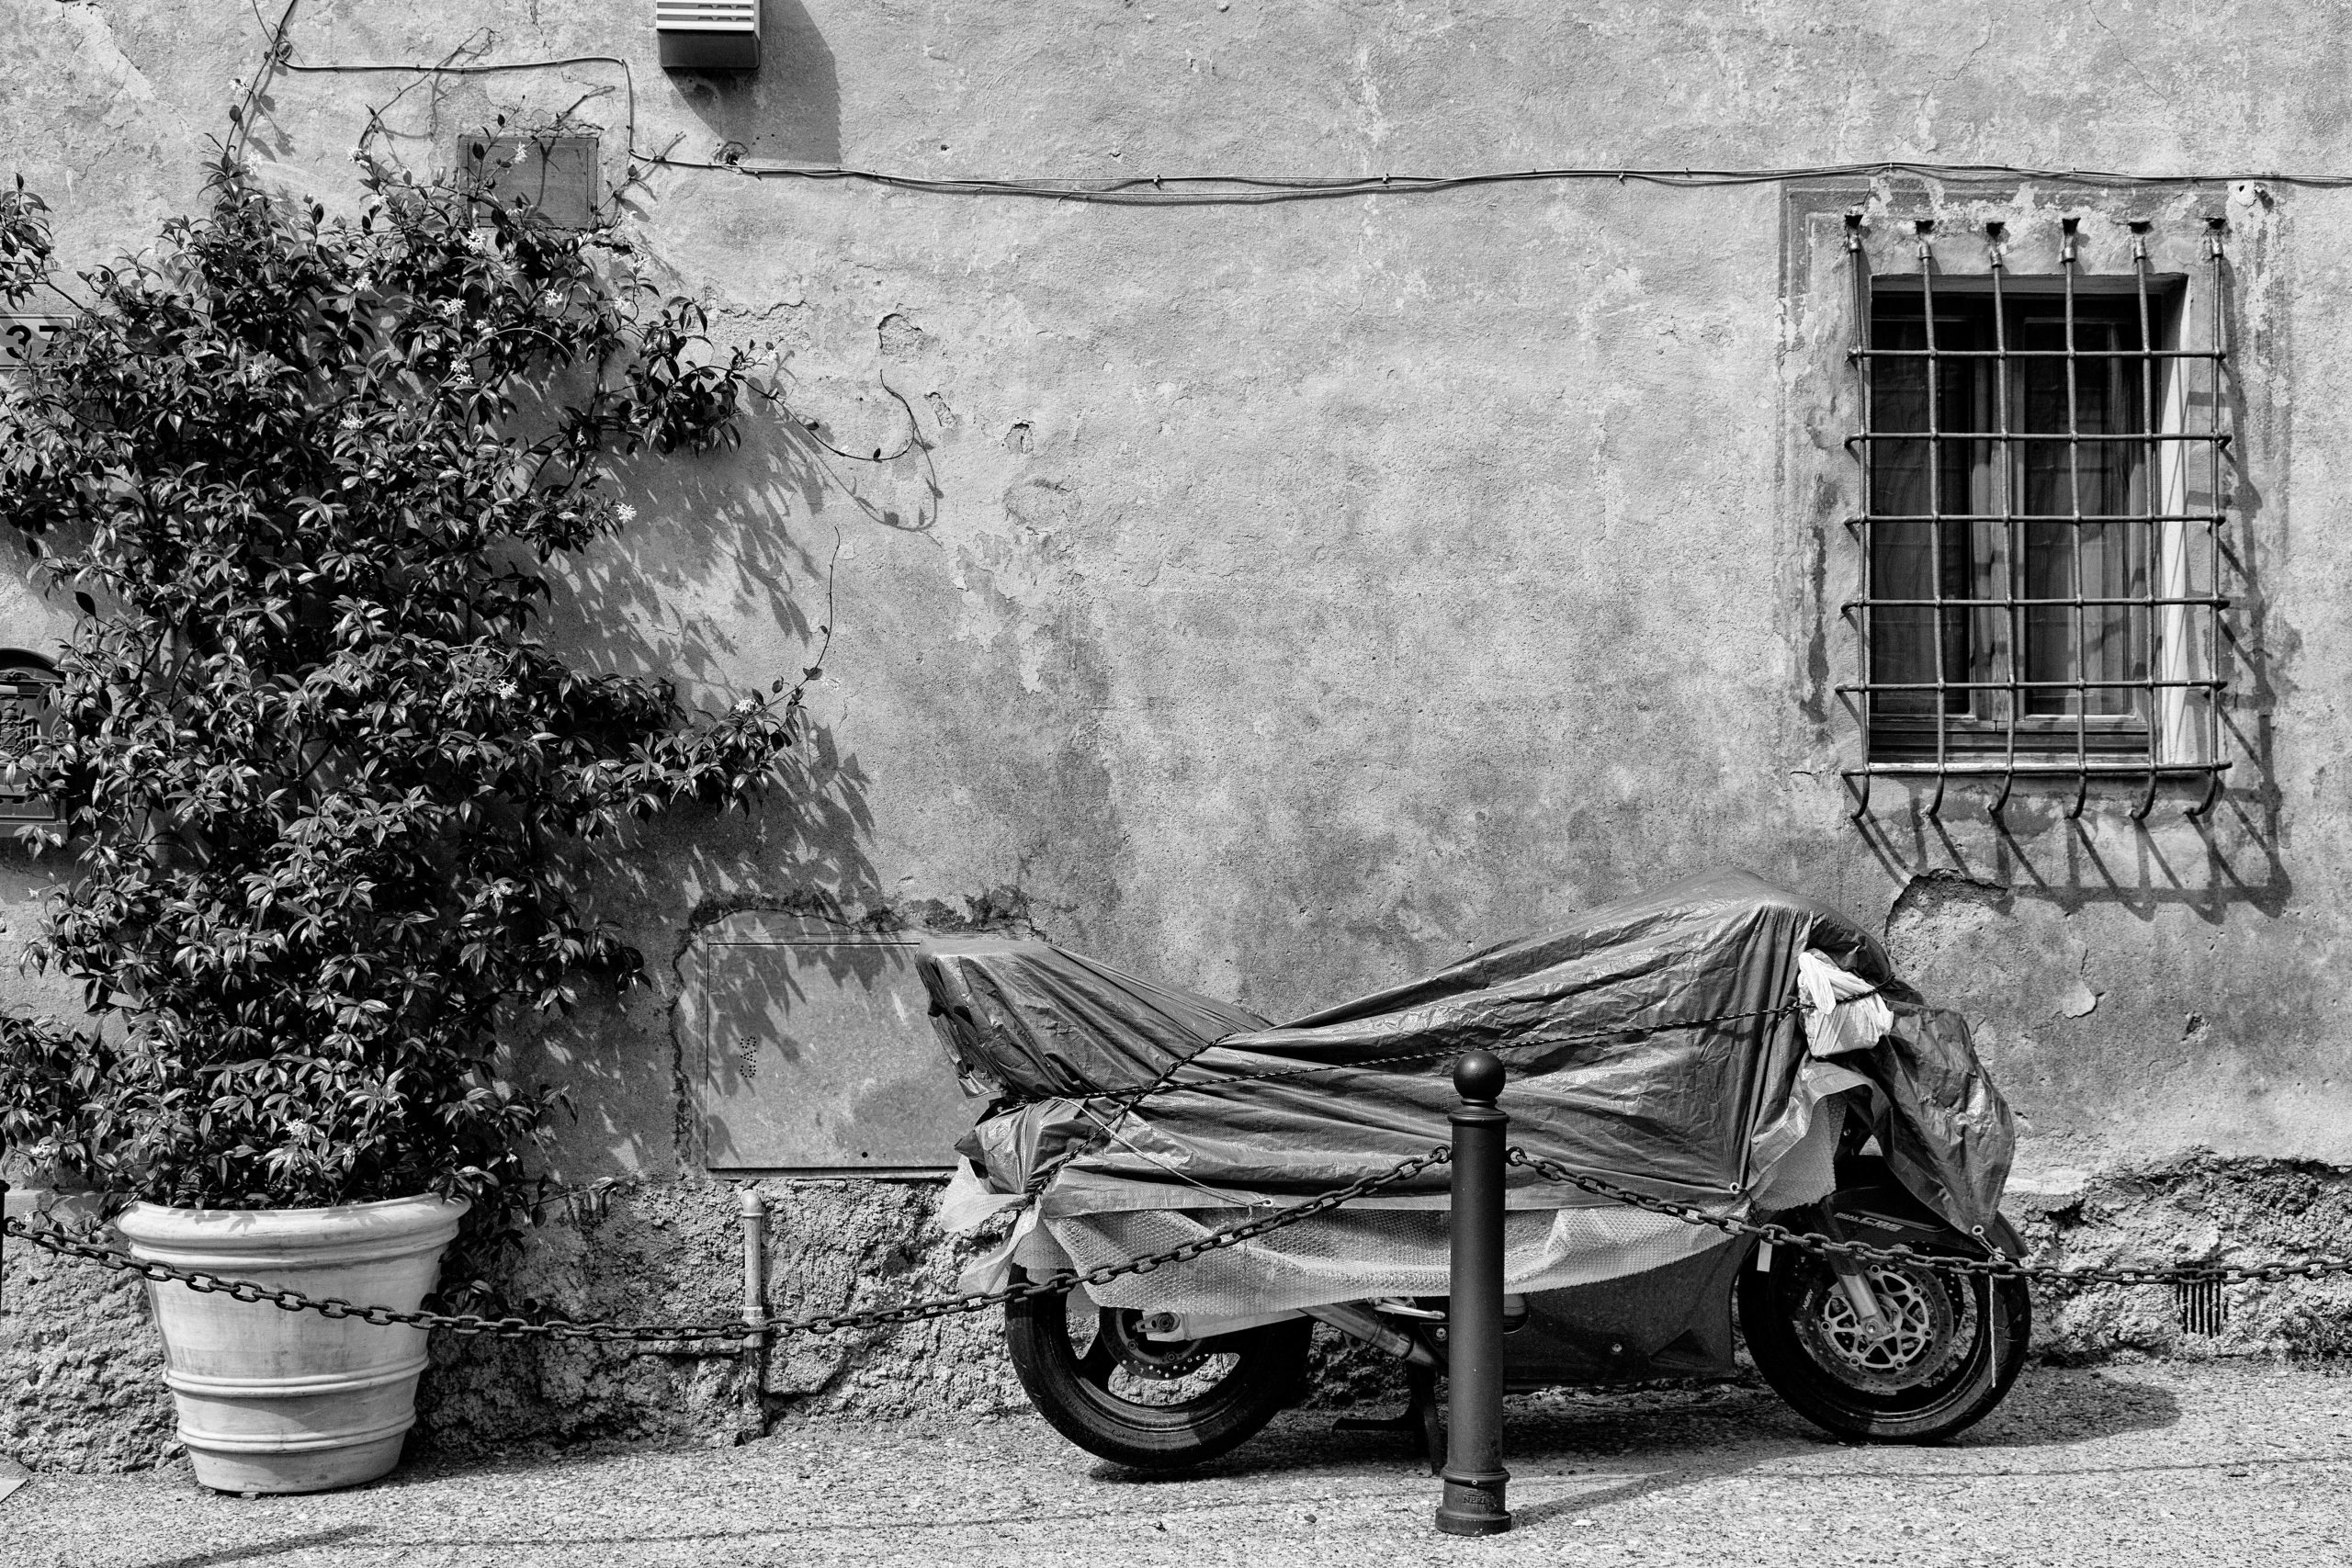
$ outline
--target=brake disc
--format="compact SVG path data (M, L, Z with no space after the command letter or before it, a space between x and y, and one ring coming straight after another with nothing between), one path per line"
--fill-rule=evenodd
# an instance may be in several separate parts
M1143 1378L1163 1382L1179 1380L1200 1369L1210 1354L1200 1340L1157 1340L1146 1337L1140 1327L1143 1314L1133 1310L1103 1308L1100 1310L1100 1334L1125 1369Z
M1974 1294L1964 1286L1951 1290L1939 1276L1921 1269L1876 1265L1868 1268L1869 1280L1890 1333L1873 1338L1834 1277L1825 1273L1804 1296L1797 1324L1801 1338L1816 1362L1849 1386L1877 1393L1894 1393L1924 1383L1941 1374L1973 1340L1977 1328Z

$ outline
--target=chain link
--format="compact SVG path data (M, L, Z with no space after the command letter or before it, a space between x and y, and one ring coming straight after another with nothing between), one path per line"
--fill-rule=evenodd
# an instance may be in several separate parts
M778 1322L632 1324L601 1320L499 1318L356 1305L341 1298L315 1299L298 1292L169 1265L70 1236L52 1224L33 1225L11 1217L0 1224L0 1231L58 1256L86 1261L156 1283L179 1282L200 1293L223 1293L239 1302L270 1304L287 1312L311 1311L332 1320L356 1319L379 1326L405 1325L500 1338L533 1337L638 1344L830 1334L847 1330L900 1325L976 1313L1001 1303L1063 1292L1078 1285L1101 1286L1125 1276L1148 1274L1167 1264L1187 1262L1294 1225L1451 1162L1451 1149L1442 1145L1377 1173L1293 1206L1229 1225L1164 1251L1089 1269L1065 1269L992 1292L963 1293L889 1307L814 1314Z
M1980 1258L1918 1252L1905 1246L1882 1247L1791 1228L1776 1223L1758 1223L1714 1214L1692 1205L1649 1195L1568 1168L1514 1145L1506 1152L1507 1162L1545 1179L1625 1205L1738 1237L1746 1236L1815 1256L1874 1264L1917 1267L1943 1272L2067 1284L2159 1285L2179 1283L2281 1282L2291 1280L2315 1280L2352 1273L2352 1258L2317 1258L2304 1262L2244 1266L2208 1263L2132 1268L2066 1267L2025 1264L1991 1248L1991 1256Z
M405 1325L469 1336L639 1344L749 1340L903 1325L985 1311L991 1307L1186 1263L1294 1225L1449 1163L1451 1149L1442 1146L1294 1206L1227 1226L1160 1252L1089 1269L1066 1269L990 1292L961 1293L888 1307L820 1314L776 1322L650 1323L443 1314L366 1305L172 1266L71 1236L52 1223L0 1222L0 1232L61 1257L86 1261L155 1283L180 1282L195 1292L380 1326ZM1713 1213L1697 1206L1646 1194L1512 1146L1506 1160L1548 1181L1661 1216L1819 1257L2056 1285L2279 1282L2352 1275L2352 1258L2319 1258L2301 1262L2244 1266L2211 1263L2118 1268L2029 1265L1988 1246L1988 1258L1924 1253L1904 1246L1884 1247ZM1379 1070L1459 1055L1451 1048L1356 1063L1325 1063L1177 1081L1189 1058L1139 1090L1097 1097L1130 1105L1158 1094L1356 1068ZM1774 1008L1574 1036L1517 1042L1504 1048L1563 1045L1783 1015L1801 1007L1793 1001ZM586 1198L592 1202L643 1179L611 1178L545 1196L539 1205ZM1048 1179L1062 1160L1036 1173ZM1032 1202L1044 1179L1028 1184Z

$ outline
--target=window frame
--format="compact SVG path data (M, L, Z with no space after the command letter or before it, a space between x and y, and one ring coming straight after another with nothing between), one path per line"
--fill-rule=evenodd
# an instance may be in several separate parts
M1930 775L1934 816L1951 777L1991 777L1999 786L1990 810L1997 816L2020 778L2070 777L2076 787L2069 817L2081 815L2093 780L2122 776L2142 784L2132 818L2143 820L2164 778L2202 781L2193 816L2211 810L2229 763L2221 757L2222 563L2224 430L2222 220L2208 217L2200 244L2203 277L2153 269L2147 221L2130 221L2129 271L2093 273L2082 266L2075 218L2066 218L2054 270L2010 271L2005 223L1984 225L1982 272L1945 273L1939 264L1935 220L1913 220L1912 270L1892 270L1888 245L1868 244L1863 214L1849 210L1845 244L1853 291L1850 330L1860 423L1845 443L1860 466L1860 511L1848 520L1861 549L1861 592L1842 605L1854 632L1861 678L1836 687L1860 720L1863 760L1842 771L1867 812L1871 782L1882 774ZM2135 452L2139 480L2124 479L2129 512L2087 513L2082 506L2081 366L2100 358L2123 377L2138 367L2138 427L2097 435ZM2076 641L2065 714L2030 713L2028 693L2049 689L2019 668L2034 646L2025 620L2037 606L2048 619L2069 613ZM2086 592L2083 564L2086 532L2109 538L2116 525L2144 531L2136 592ZM2040 441L2065 448L2075 503L2064 516L2021 511L2023 454ZM2034 595L2018 575L2026 528L2072 528L2071 593ZM2069 367L2068 432L2034 432L2022 409L2022 366L2054 358ZM1906 440L1928 453L1923 513L1880 511L1883 444ZM1923 615L1932 680L1892 680L1880 669L1882 618ZM1883 366L1925 361L1926 427L1882 429ZM1908 595L1884 592L1879 580L1883 530L1932 528L1927 568ZM2086 612L2104 609L2104 629L2143 616L2144 654L2123 676L2089 661ZM1875 342L1881 298L1917 297L1918 346L1889 348ZM1997 478L1966 477L1963 512L1948 510L1944 450L1962 439ZM2133 324L2138 348L2085 351L2078 336L2084 321ZM1936 342L1932 329L1950 312L1989 327L1996 342L1960 349ZM2066 347L2031 350L2013 341L2030 314L2055 309ZM2005 670L1974 668L1977 630L1989 613L2006 622ZM1940 409L1945 371L1969 367L1970 418L1959 423ZM1999 540L1994 569L2010 573L1999 594L1983 593L1980 541L1989 530ZM1968 529L1963 592L1953 591L1951 526ZM2132 692L2128 714L2096 714L2092 692ZM1952 670L1954 619L1968 668Z

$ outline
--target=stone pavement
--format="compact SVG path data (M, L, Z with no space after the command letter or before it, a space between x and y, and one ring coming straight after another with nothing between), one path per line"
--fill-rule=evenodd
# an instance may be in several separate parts
M1514 1399L1508 1428L1518 1529L1492 1541L1450 1541L1429 1528L1437 1483L1377 1437L1332 1434L1328 1414L1298 1413L1222 1463L1189 1479L1142 1479L1094 1462L1031 1418L979 1418L957 1427L797 1425L744 1447L414 1461L383 1483L347 1494L251 1500L201 1493L179 1468L135 1477L39 1476L0 1506L0 1560L12 1568L321 1568L667 1565L1061 1564L1661 1563L2352 1564L2352 1365L2173 1361L2029 1371L2009 1404L1973 1432L1942 1449L1850 1448L1826 1441L1758 1384Z

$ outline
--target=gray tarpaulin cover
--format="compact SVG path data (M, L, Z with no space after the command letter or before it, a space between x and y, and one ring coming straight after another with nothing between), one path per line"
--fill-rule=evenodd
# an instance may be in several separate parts
M964 1225L1037 1188L1010 1242L967 1278L982 1284L1023 1267L1111 1263L1380 1172L1446 1142L1453 1061L1469 1048L1493 1049L1507 1065L1510 1142L1582 1171L1727 1216L1813 1201L1829 1190L1829 1153L1845 1113L1866 1115L1903 1184L1963 1232L1991 1222L2014 1144L2009 1112L1975 1057L1964 1022L1902 987L1871 936L1826 907L1739 872L1719 872L1596 909L1563 930L1492 947L1428 976L1277 1026L1236 1006L1162 987L1042 942L978 938L936 940L920 963L941 1034L962 1072L999 1097L961 1148L969 1165L950 1191L948 1223ZM1096 1290L1102 1303L1226 1319L1329 1302L1445 1290L1444 1168L1416 1182L1231 1250ZM1551 1289L1659 1266L1722 1240L1718 1234L1598 1200L1511 1169L1506 1269L1511 1290Z

